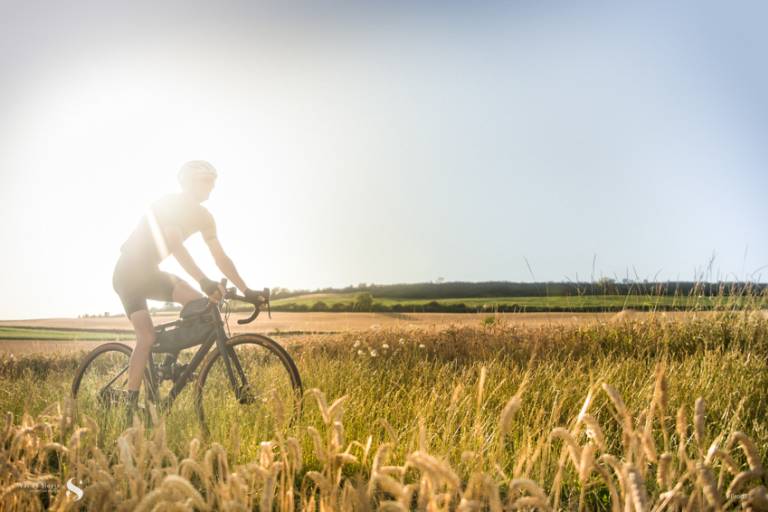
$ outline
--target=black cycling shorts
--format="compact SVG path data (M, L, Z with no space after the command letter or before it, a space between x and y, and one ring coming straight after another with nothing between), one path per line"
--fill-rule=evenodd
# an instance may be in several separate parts
M176 276L159 270L158 266L134 260L124 255L119 258L113 273L113 287L119 296L128 317L133 313L140 310L148 310L147 299L169 302L173 300L173 291L175 284L181 279Z

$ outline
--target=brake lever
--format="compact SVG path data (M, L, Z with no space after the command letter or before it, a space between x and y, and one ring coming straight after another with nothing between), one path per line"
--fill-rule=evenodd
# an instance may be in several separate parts
M219 303L222 300L226 299L227 291L226 287L227 283L227 278L222 278L219 282L218 284L223 288L224 288L224 292L222 295L219 290L213 294L212 295L215 295L215 293L219 293L219 298L218 300L214 300L211 296L208 297L209 301L209 304L215 303Z
M255 308L250 317L244 319L240 319L236 322L241 325L249 323L253 321L257 318L260 313L260 308L261 304L253 304L254 308ZM265 288L262 293L265 298L269 318L271 318L270 292L269 288ZM238 296L235 288L231 288L227 290L227 295L231 298L243 300L245 298Z

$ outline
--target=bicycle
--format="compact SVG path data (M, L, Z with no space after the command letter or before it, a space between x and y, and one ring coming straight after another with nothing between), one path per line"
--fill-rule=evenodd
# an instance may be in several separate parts
M230 337L227 332L230 301L237 300L253 305L254 309L248 318L238 320L239 325L255 321L265 303L271 319L271 309L268 288L261 293L262 300L249 301L231 288L226 290L222 301L214 301L206 297L189 302L181 311L179 320L155 326L156 338L144 375L139 401L148 413L152 404L161 412L170 412L171 406L187 384L195 380L194 405L203 435L207 437L215 419L225 423L230 416L241 428L258 430L262 428L272 429L289 427L301 412L303 388L298 369L287 351L275 341L261 334L247 333ZM76 372L71 391L78 412L99 420L101 433L111 424L120 425L120 415L125 413L125 407L119 406L127 383L128 363L133 349L127 345L115 342L98 346L87 355ZM187 363L178 362L180 351L197 345L201 346ZM171 388L162 397L161 388L166 380ZM226 305L225 315L222 319L221 302ZM158 364L155 360L156 355L165 356ZM145 414L147 423L151 423L151 415ZM220 282L226 288L226 278Z

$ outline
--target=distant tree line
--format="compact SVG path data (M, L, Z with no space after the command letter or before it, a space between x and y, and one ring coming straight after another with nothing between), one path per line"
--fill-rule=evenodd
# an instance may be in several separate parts
M290 290L282 288L274 288L272 297L277 300L312 293L355 293L364 291L377 298L419 300L457 298L500 297L526 297L604 295L703 296L731 296L763 293L768 284L743 282L705 282L675 281L663 282L631 281L627 280L619 281L605 278L594 282L520 282L498 281L476 282L435 282L380 285L362 283L358 285L341 288L326 288L314 290Z
M617 312L626 309L623 305L591 305L580 306L576 305L560 306L549 305L545 306L536 306L512 304L488 304L480 306L468 305L461 303L442 303L434 301L418 305L408 305L400 304L386 305L375 301L368 309L363 309L357 306L352 302L337 302L330 306L321 301L311 305L291 303L272 307L272 311L299 312L361 312L404 313L491 313L498 312L502 313L533 312ZM638 311L687 311L692 308L683 304L676 305L662 304L633 304L630 309ZM717 310L732 310L733 306L723 305L701 306L700 309ZM248 310L244 307L236 310Z

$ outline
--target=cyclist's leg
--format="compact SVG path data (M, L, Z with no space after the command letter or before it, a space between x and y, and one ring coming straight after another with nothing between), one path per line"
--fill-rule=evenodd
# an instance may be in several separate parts
M159 271L153 275L152 282L153 286L148 291L147 297L152 299L178 303L183 306L192 300L198 299L204 296L179 277L169 273Z
M138 391L141 384L143 373L147 363L151 350L151 348L155 341L155 333L153 323L145 302L145 307L130 314L129 318L132 324L136 334L136 343L129 362L129 367L127 387L128 391Z
M137 290L123 302L136 334L136 345L129 363L129 374L127 390L138 390L141 383L143 372L147 364L156 336L153 323L147 307L146 298L169 302L176 302L184 305L191 300L202 297L202 295L181 279L174 275L154 269L145 273Z
M136 343L129 362L128 380L126 388L130 391L138 391L151 347L155 340L154 327L148 309L146 299L147 295L146 291L155 271L121 258L116 266L113 276L113 287L118 294L120 298L127 316L133 326L136 337Z
M198 291L182 279L173 276L176 280L172 294L174 302L179 303L183 306L189 302L204 297L202 293Z

